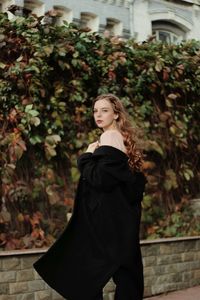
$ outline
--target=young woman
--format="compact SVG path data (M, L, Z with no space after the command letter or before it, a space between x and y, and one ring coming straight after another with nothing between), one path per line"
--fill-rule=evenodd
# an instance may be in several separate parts
M135 134L123 105L117 97L111 94L99 95L95 100L93 109L95 123L103 132L99 141L90 144L85 152L78 159L78 167L81 174L77 190L73 214L67 227L60 237L53 245L34 265L35 269L48 284L68 300L103 300L102 289L112 276L116 285L115 300L143 300L143 268L139 240L139 231L141 212L141 204L146 180L141 170L142 166L142 153L137 147Z

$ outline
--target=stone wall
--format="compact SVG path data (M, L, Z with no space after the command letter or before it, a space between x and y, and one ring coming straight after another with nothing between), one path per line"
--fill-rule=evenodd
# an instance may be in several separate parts
M194 286L200 284L200 237L190 237L188 238L182 238L164 239L152 241L142 241L141 244L143 256L145 280L145 296L149 296L174 290L182 289ZM0 300L60 300L64 299L46 285L45 281L41 280L37 273L33 270L32 265L45 250L43 249L40 250L35 249L31 250L19 251L4 251L0 252ZM104 300L113 300L114 290L114 285L111 280L107 285L104 290L105 295Z
M143 241L142 244L143 261L144 265L145 285L145 295L147 296L154 295L171 291L183 289L191 287L200 284L200 237L191 238L166 239L156 240L153 242Z

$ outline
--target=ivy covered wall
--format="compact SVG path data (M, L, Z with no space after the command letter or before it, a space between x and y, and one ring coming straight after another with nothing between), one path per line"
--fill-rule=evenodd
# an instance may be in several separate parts
M119 96L130 114L134 125L142 129L144 142L145 156L144 170L147 176L148 183L143 203L144 208L142 238L187 235L195 235L200 231L199 222L190 214L188 200L199 196L199 159L200 145L199 141L200 81L200 42L192 40L178 45L170 45L148 41L140 44L132 40L124 41L115 37L111 38L103 38L98 34L83 31L71 24L63 23L63 26L52 26L35 16L19 17L9 21L6 14L0 14L0 170L1 174L0 227L0 244L3 249L29 248L49 245L59 234L67 220L66 215L73 205L73 197L79 175L76 166L77 156L83 152L88 143L93 142L100 133L95 127L92 117L91 105L93 100L98 94L110 92Z

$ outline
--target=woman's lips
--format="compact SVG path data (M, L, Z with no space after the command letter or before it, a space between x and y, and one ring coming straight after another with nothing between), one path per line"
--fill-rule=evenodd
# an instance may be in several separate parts
M101 120L97 120L96 123L100 124L100 123L104 122Z

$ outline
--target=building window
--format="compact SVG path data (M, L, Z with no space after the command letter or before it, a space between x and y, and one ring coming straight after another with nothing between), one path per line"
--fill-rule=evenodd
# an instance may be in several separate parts
M179 37L173 33L168 31L160 30L156 30L152 33L155 35L156 39L156 40L167 43L172 44L176 44L180 41L180 37Z
M112 18L107 18L107 22L106 24L105 31L109 32L109 33L112 37L114 34L114 36L118 35L116 36L121 36L122 34L123 27L122 22L116 19Z
M26 8L30 10L31 10L32 13L38 15L36 16L40 16L44 15L44 3L42 1L36 0L32 1L34 0L25 0L24 3L24 8Z
M155 34L156 40L167 43L171 44L175 43L174 44L180 43L185 37L185 31L176 24L171 22L163 21L154 21L152 24L152 32L154 36Z
M88 28L93 32L97 32L99 29L99 19L97 15L90 13L86 12L82 12L80 18L80 24L81 28Z
M71 23L73 19L73 14L71 10L65 7L61 6L55 6L53 7L56 13L56 25L62 25L63 21L68 21L66 22Z

